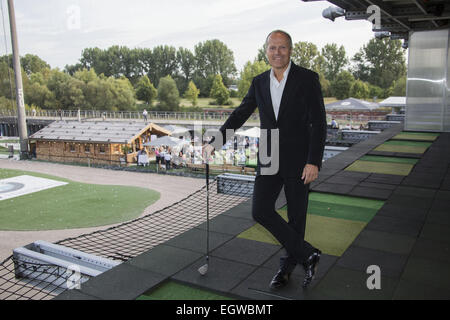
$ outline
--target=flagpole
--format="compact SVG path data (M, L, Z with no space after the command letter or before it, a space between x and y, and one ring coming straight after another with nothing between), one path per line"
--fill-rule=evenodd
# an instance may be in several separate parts
M19 52L18 48L17 31L15 17L15 13L13 0L8 0L9 18L10 21L11 37L13 53L13 64L15 75L16 93L16 97L18 121L18 129L20 140L20 159L27 159L29 154L28 139L26 120L24 97L22 77Z

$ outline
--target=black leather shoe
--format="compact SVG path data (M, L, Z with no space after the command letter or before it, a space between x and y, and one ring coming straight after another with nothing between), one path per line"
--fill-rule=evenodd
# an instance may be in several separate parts
M271 289L278 289L285 286L288 282L290 277L290 273L287 273L281 270L279 270L276 274L271 281L270 286Z
M310 255L304 264L305 272L305 277L302 285L304 289L305 288L309 285L312 280L313 280L317 270L320 258L321 252L320 250L316 249L314 249L313 253Z

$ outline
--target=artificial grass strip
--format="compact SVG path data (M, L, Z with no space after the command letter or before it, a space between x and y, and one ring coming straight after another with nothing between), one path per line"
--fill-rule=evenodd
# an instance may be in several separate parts
M408 141L404 140L389 140L374 149L376 151L396 152L407 153L415 153L420 154L424 153L427 149L433 143L429 142Z
M315 215L308 215L307 219L305 239L315 247L320 248L320 250L326 254L337 256L341 256L345 251L353 242L366 225L366 223L359 221L354 221L327 217Z
M311 201L310 199L308 206L308 212L312 214L328 217L337 218L356 221L368 222L374 217L378 210L379 209L371 209L348 205L327 203L322 202L318 201Z
M385 162L397 163L401 163L416 164L418 161L418 159L410 158L389 157L387 156L377 156L367 155L362 157L358 160L366 161Z
M424 147L402 146L389 145L385 145L383 144L374 149L376 151L391 152L408 153L419 154L423 154L426 150L428 148Z
M325 193L313 192L309 192L309 201L318 201L333 204L351 205L352 206L373 209L380 209L383 205L385 201L357 197L338 195Z
M383 143L385 145L405 146L427 147L431 146L432 143L430 142L416 141L406 141L394 140L390 140Z
M321 250L325 254L337 256L341 256L350 245L365 226L366 222L348 220L321 216L314 214L308 214L306 223L305 240ZM239 235L237 237L278 245L280 245L278 241L263 227L259 224L256 224Z
M394 140L410 140L429 141L434 141L439 137L439 133L419 132L402 132L391 138Z
M171 281L168 282L153 290L148 292L141 296L136 299L139 300L233 300L232 298L217 294L213 292L201 289L199 289Z
M407 176L412 169L414 165L405 163L393 163L370 161L365 161L357 160L352 164L344 170L351 171L364 172L375 173L396 175Z
M13 198L0 201L0 230L50 230L80 228L109 225L131 220L139 216L145 208L159 199L159 193L152 190L136 187L86 184L48 175L16 170L0 169L0 179L27 174L28 175L61 181L68 182L66 185L50 189L43 190Z

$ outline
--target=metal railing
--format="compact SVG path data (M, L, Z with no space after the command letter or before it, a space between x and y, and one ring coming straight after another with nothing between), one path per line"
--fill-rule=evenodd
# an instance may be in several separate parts
M79 116L82 119L101 119L124 120L130 119L132 120L145 119L141 111L110 111L88 110L64 110L60 111L56 110L45 110L35 111L35 112L27 110L25 115L30 118L69 119L78 119ZM176 112L154 111L149 111L147 117L148 120L183 120L194 121L198 120L209 121L225 121L231 112ZM17 112L9 110L0 110L0 116L17 116ZM253 113L249 120L252 121L259 121L259 113Z
M141 111L111 111L89 110L64 110L60 111L56 110L47 110L33 111L27 110L26 113L27 118L48 119L78 119L79 116L82 119L134 120L143 120L144 117ZM149 121L179 120L190 121L215 121L222 122L228 119L230 112L219 111L215 112L183 112L149 111L147 117ZM337 115L327 114L327 121L330 122L332 118L343 121L352 121L365 122L373 120L386 120L386 115L349 114ZM16 110L0 110L0 116L9 117L13 117L17 116ZM259 122L259 113L253 113L250 117L248 121L253 122Z

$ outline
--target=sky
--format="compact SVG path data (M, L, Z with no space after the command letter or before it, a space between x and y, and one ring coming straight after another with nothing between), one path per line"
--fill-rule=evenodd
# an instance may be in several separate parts
M357 51L373 37L372 26L368 21L347 21L343 18L338 18L333 22L322 17L322 10L332 5L326 1L303 2L299 0L117 0L14 0L19 42L19 51L21 56L28 53L37 55L47 62L53 68L63 69L66 65L79 62L83 48L96 47L104 49L114 45L126 46L130 48L152 48L159 45L167 45L186 48L193 50L195 45L206 40L217 39L223 42L233 51L237 70L241 70L247 61L253 61L270 31L277 29L285 30L292 36L294 43L298 41L308 41L317 45L319 49L328 43L336 43L345 47L348 57L352 57ZM7 1L1 0L4 25L0 25L0 55L11 54L11 48ZM6 30L6 47L4 30Z

